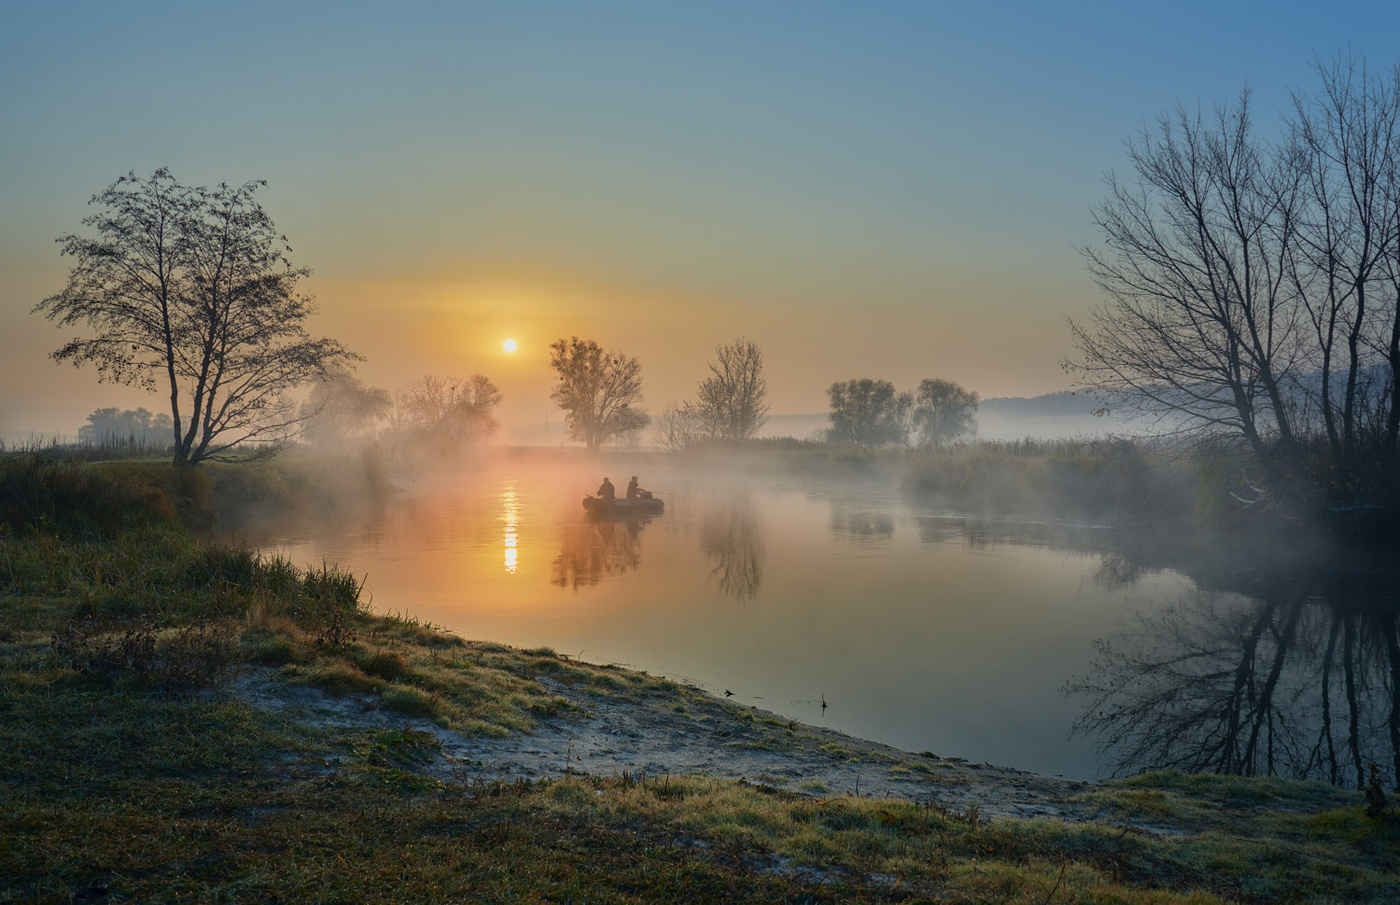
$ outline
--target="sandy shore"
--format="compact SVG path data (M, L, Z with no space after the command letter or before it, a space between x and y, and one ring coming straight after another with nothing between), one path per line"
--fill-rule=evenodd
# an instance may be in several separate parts
M312 689L288 687L276 682L268 671L251 671L229 684L229 692L258 706L289 711L328 728L350 731L360 728L408 726L437 735L442 753L419 769L446 782L463 782L551 778L580 773L610 776L626 772L636 776L699 774L743 780L811 796L855 795L906 799L964 812L974 809L984 817L1055 817L1075 821L1095 818L1097 809L1082 799L1093 785L945 756L918 754L784 718L756 708L738 705L687 686L668 694L603 696L543 678L551 692L575 704L576 712L540 719L535 731L497 739L466 736L380 708L372 696L335 697Z

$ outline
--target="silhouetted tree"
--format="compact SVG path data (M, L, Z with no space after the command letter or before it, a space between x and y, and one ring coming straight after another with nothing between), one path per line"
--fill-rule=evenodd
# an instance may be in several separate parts
M832 443L865 446L875 446L904 443L908 435L908 416L913 403L913 394L897 392L892 383L881 380L861 379L833 383L828 390L830 403L828 439Z
M1294 289L1305 310L1311 363L1318 375L1308 427L1314 430L1319 416L1337 478L1350 493L1371 482L1367 472L1387 466L1376 458L1393 460L1400 427L1400 405L1395 404L1396 377L1400 372L1400 66L1381 79L1368 74L1363 60L1338 58L1318 66L1321 88L1315 96L1295 96L1292 153L1302 169L1297 266L1290 274Z
M742 338L729 345L716 348L717 361L707 363L712 375L701 382L694 407L694 415L712 439L727 441L741 441L751 438L765 422L768 409L766 380L763 374L763 357L758 345Z
M483 441L493 436L500 427L494 413L503 395L486 376L478 374L464 380L451 376L428 375L410 384L399 396L397 403L400 427L418 435L420 439L438 442L448 446Z
M1299 325L1286 276L1296 237L1297 171L1287 159L1269 159L1253 139L1247 90L1235 105L1220 108L1211 122L1181 109L1128 147L1137 177L1135 185L1111 181L1111 197L1097 209L1095 220L1105 237L1105 246L1084 249L1091 273L1108 298L1086 324L1070 324L1074 340L1083 357L1077 368L1083 382L1128 404L1159 413L1173 413L1206 428L1221 427L1244 438L1260 461L1269 462L1277 445L1289 446L1294 437L1292 409L1284 403L1300 362Z
M1317 65L1322 88L1316 96L1296 95L1287 140L1271 145L1254 137L1248 91L1209 119L1179 109L1129 146L1136 179L1128 185L1112 178L1110 197L1095 212L1105 245L1083 249L1090 271L1108 298L1084 323L1071 323L1081 383L1132 407L1177 418L1184 426L1240 439L1263 466L1263 490L1293 497L1322 488L1336 501L1352 503L1380 491L1400 506L1400 484L1395 480L1400 419L1396 398L1400 352L1400 67L1377 79L1355 57Z
M575 336L570 340L559 339L551 345L551 367L556 371L557 383L550 396L565 414L572 439L583 442L588 449L594 449L630 432L641 430L650 422L647 414L633 405L641 400L640 365L637 359L618 352L604 352L595 341L584 341Z
M913 432L917 442L923 445L942 446L976 430L976 413L979 401L978 395L950 381L939 379L924 379L915 393L911 418Z
M63 253L77 259L64 290L34 307L63 326L88 325L96 335L72 340L52 354L56 360L95 364L101 380L169 391L175 465L190 465L217 456L239 442L280 437L299 421L300 411L285 399L284 392L357 359L335 340L309 338L302 325L315 308L296 291L298 281L310 272L287 262L288 244L253 195L263 182L209 188L183 186L163 167L147 179L128 173L89 201L99 210L82 221L96 232L95 239L71 234L60 238Z
M390 414L393 404L391 397L387 390L366 386L349 370L336 370L314 386L302 408L303 428L302 436L310 442L320 444L332 444L367 435Z

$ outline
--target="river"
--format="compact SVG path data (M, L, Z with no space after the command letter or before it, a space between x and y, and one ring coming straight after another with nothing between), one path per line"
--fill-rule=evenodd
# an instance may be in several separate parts
M1074 778L1100 778L1106 773L1097 738L1069 733L1086 702L1064 689L1092 672L1096 640L1129 632L1144 619L1201 601L1202 589L1184 573L1160 565L1144 568L1122 558L1121 528L1072 521L988 519L922 506L903 497L893 477L824 477L669 470L660 459L594 459L555 453L505 456L475 464L458 477L410 480L384 509L327 523L267 525L242 539L303 564L336 563L364 577L372 608L416 617L470 638L552 649L578 659L620 665L694 684L736 702L909 749ZM599 522L586 517L580 501L608 473L620 489L634 466L666 505L654 518ZM1229 591L1209 594L1213 607L1236 611L1250 599Z

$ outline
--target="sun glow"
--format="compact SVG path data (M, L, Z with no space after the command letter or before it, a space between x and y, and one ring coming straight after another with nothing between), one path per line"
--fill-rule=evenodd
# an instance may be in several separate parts
M517 344L514 339L506 339L503 344L503 348L505 352L510 353L516 352Z

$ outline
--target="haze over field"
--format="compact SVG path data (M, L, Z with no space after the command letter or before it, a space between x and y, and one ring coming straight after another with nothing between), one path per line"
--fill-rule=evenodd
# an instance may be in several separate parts
M259 198L290 242L322 310L311 326L365 356L363 381L393 390L426 373L487 374L502 391L503 441L562 438L561 418L549 399L548 343L575 334L639 357L649 410L691 394L716 346L744 335L764 349L773 414L821 414L832 381L871 376L909 389L928 376L954 380L985 398L1038 396L1070 389L1059 362L1071 351L1065 317L1082 317L1098 297L1075 247L1097 242L1089 208L1104 196L1103 173L1127 168L1122 142L1178 102L1209 107L1252 85L1262 133L1294 88L1312 84L1314 59L1351 48L1379 70L1394 63L1367 39L1400 33L1400 8L1391 3L1178 5L1148 10L1107 3L951 5L541 3L241 4L237 7L53 2L9 9L0 52L0 431L74 434L87 413L103 406L161 408L161 400L47 359L67 336L29 310L62 287L70 265L52 240L81 228L88 198L128 171L144 176L166 165L187 185L267 179Z

